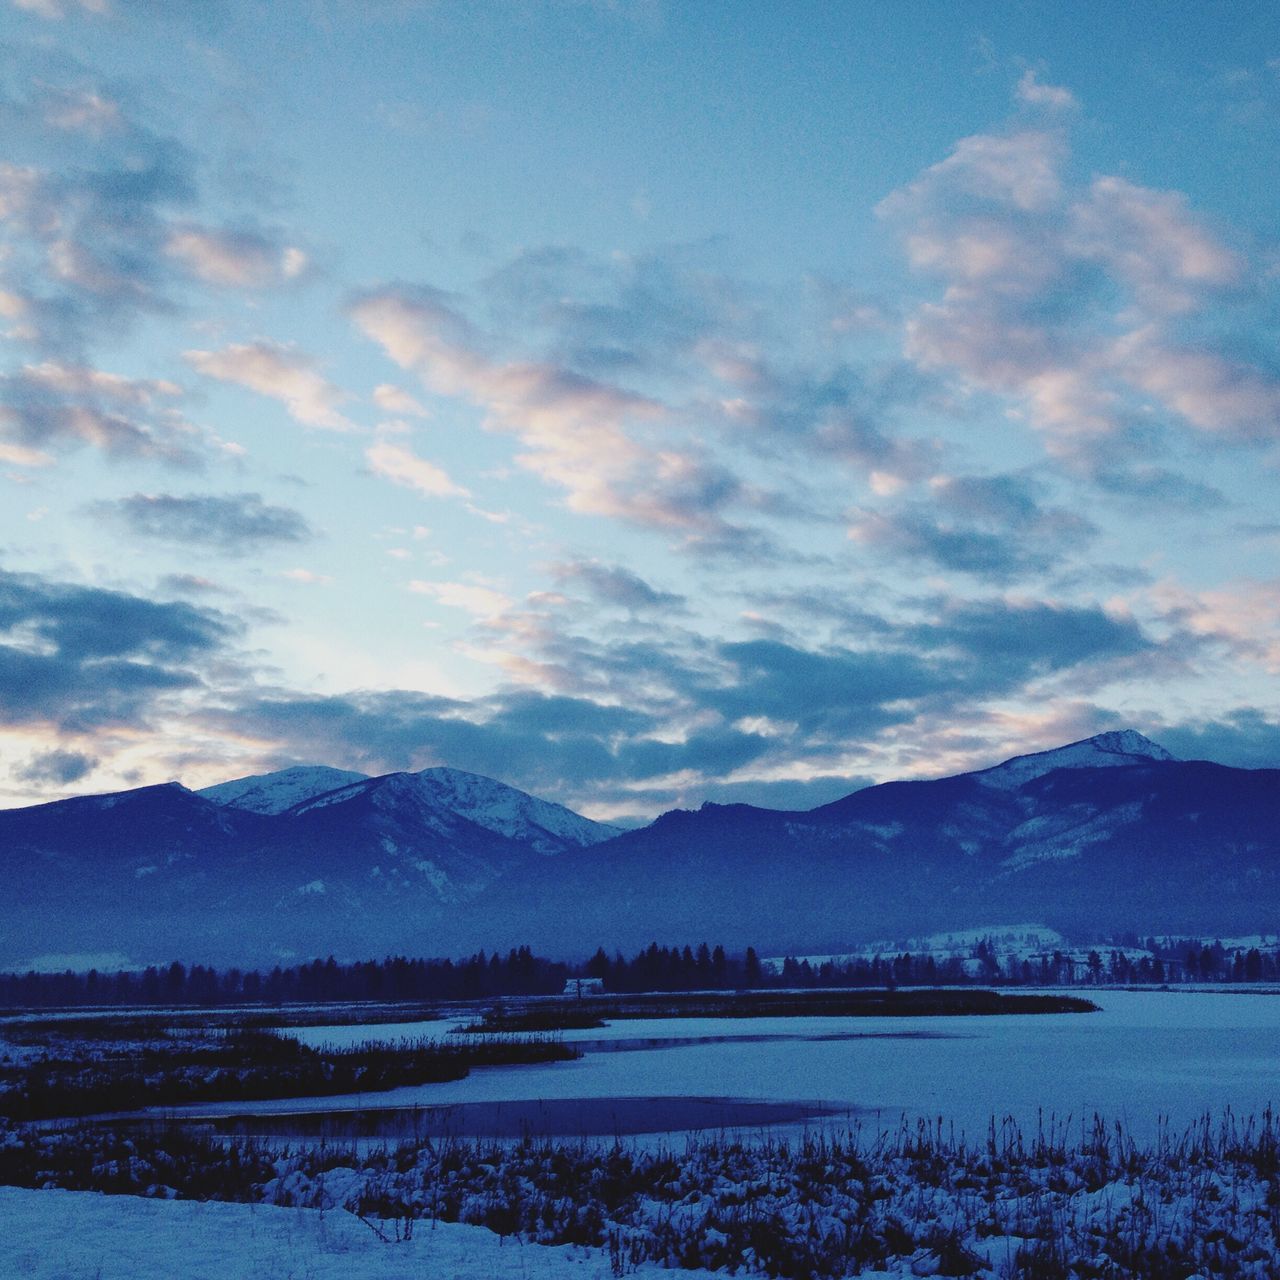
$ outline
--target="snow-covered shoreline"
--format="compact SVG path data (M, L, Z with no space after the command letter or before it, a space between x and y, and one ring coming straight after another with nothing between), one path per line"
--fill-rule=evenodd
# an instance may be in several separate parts
M480 1227L453 1223L425 1224L408 1240L384 1242L350 1213L224 1202L172 1201L86 1192L0 1187L0 1275L27 1280L403 1280L407 1277L447 1280L604 1280L612 1275L609 1257L600 1250L523 1244ZM648 1264L633 1272L641 1280L672 1279L671 1271Z
M111 1193L170 1206L216 1200L236 1203L249 1212L271 1208L320 1214L362 1221L371 1250L455 1224L488 1232L481 1249L502 1238L529 1246L572 1246L587 1252L556 1255L578 1267L605 1259L611 1274L643 1273L646 1266L803 1280L839 1280L858 1275L971 1275L1158 1280L1204 1275L1232 1280L1274 1280L1280 1252L1280 1134L1272 1114L1248 1118L1226 1114L1183 1132L1166 1131L1155 1143L1137 1142L1122 1126L1098 1119L1081 1131L1064 1122L1025 1132L1009 1121L992 1124L985 1140L965 1141L943 1122L902 1125L894 1137L853 1130L809 1135L799 1143L725 1134L658 1149L626 1143L427 1141L373 1149L339 1146L282 1148L185 1131L128 1135L105 1129L0 1131L0 1181L38 1189L23 1212L44 1218L49 1240L72 1251L72 1268L45 1272L38 1252L9 1242L9 1275L110 1276L112 1271L82 1271L84 1228L59 1221L65 1191ZM100 1251L117 1250L113 1231L132 1232L143 1209L117 1209L118 1222L103 1221ZM173 1215L147 1210L157 1230L182 1238L196 1210L173 1208ZM330 1274L311 1266L292 1274L313 1277ZM237 1280L244 1271L207 1272ZM429 1269L426 1275L472 1275ZM505 1267L510 1253L490 1260Z

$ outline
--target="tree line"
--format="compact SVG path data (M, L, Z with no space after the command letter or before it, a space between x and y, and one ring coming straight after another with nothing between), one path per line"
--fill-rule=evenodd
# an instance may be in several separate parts
M432 1002L559 994L570 977L598 978L609 993L786 988L979 985L1079 985L1184 982L1280 982L1280 949L1235 948L1195 939L1139 939L1130 935L1111 947L1077 951L1054 950L1033 956L1001 955L989 940L979 940L964 957L909 953L820 959L790 957L766 964L753 947L729 953L723 945L661 946L654 942L629 958L600 948L586 963L569 963L535 955L528 946L452 960L398 957L343 963L332 957L268 970L173 964L136 970L0 973L0 1008L263 1004L371 1002Z

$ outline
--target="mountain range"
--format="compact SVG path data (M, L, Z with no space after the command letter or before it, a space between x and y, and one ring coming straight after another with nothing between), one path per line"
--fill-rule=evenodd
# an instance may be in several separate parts
M956 777L875 785L804 813L715 804L669 812L644 828L624 832L488 778L443 767L376 777L320 766L293 768L190 791L178 782L0 812L0 969L41 956L111 954L139 963L173 959L256 964L315 955L453 954L525 943L554 956L704 939L773 952L839 950L864 940L1032 919L1077 938L1121 931L1213 935L1275 931L1280 923L1280 769L1243 770L1201 761L1180 761L1134 730L1121 730Z

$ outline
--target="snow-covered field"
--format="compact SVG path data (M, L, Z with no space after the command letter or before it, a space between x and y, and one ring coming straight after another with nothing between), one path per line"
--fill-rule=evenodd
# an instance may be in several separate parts
M605 1029L564 1032L569 1042L606 1042L612 1052L589 1051L577 1062L474 1071L466 1080L381 1094L199 1109L203 1112L280 1112L586 1098L701 1097L824 1103L868 1126L896 1127L901 1118L944 1116L970 1135L984 1132L991 1117L1011 1116L1031 1129L1041 1114L1086 1121L1096 1113L1124 1121L1138 1139L1151 1138L1162 1120L1178 1129L1230 1106L1237 1114L1259 1113L1280 1098L1280 997L1243 991L1089 991L1103 1011L1095 1014L932 1018L787 1018L619 1020ZM295 1032L309 1043L409 1037L425 1029L408 1024L386 1027L312 1027ZM429 1030L444 1035L449 1024L435 1023Z
M7 1280L408 1280L501 1280L601 1280L612 1275L607 1253L568 1246L540 1246L502 1238L482 1227L453 1223L419 1224L410 1240L381 1242L370 1228L349 1213L213 1202L171 1201L81 1192L0 1187L0 1275ZM707 1280L708 1272L678 1272L643 1263L634 1274L641 1280L672 1280L673 1274Z

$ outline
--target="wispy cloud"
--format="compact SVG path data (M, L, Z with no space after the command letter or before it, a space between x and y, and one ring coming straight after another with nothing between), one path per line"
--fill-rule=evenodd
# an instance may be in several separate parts
M460 609L478 618L490 618L500 615L511 607L512 600L500 591L488 586L462 582L412 580L407 587L413 593L432 597L447 607Z
M470 497L469 491L453 482L442 468L427 460L418 456L406 447L383 440L370 446L365 453L366 460L374 473L394 483L432 497Z
M105 372L86 365L48 361L21 367L16 373L0 376L0 433L18 453L13 460L29 459L24 465L38 465L54 451L88 445L116 458L151 458L174 466L196 466L207 446L204 437L179 413L180 387L165 380L140 380Z
M262 289L300 278L308 269L308 256L300 247L282 243L257 231L202 227L194 224L185 224L174 228L165 242L164 251L202 281L223 287L246 289Z
M339 411L339 406L351 397L321 374L314 360L295 346L263 340L229 346L219 351L189 350L183 356L194 369L208 377L241 386L282 403L291 417L302 424L337 431L354 430L354 424Z
M861 509L850 512L849 535L856 542L880 553L929 563L943 570L965 573L994 582L1004 582L1031 574L1044 574L1067 553L1084 547L1096 530L1088 520L1065 508L1044 503L1043 488L1024 476L1010 474L989 476L939 474L930 479L927 498L903 498L884 509Z
M275 544L295 544L309 539L313 534L304 517L291 508L268 504L257 493L172 495L138 493L125 498L93 504L91 511L99 517L118 523L135 536L184 544L212 547L231 555L241 555Z
M383 383L375 387L372 397L377 406L399 417L428 417L426 409L413 396L403 389L390 384Z
M657 589L639 575L623 567L592 560L560 563L554 566L553 573L557 581L563 585L583 588L596 600L602 603L621 606L633 611L656 609L680 609L684 604L684 597L678 594Z
M419 374L436 393L465 398L483 410L487 428L516 435L527 448L516 461L565 492L568 508L586 514L605 515L652 527L691 531L716 525L721 510L739 495L736 478L689 446L648 442L644 429L669 417L669 408L652 398L548 362L508 360L491 356L485 337L437 291L396 287L362 295L350 305L356 326L380 344L394 362Z

